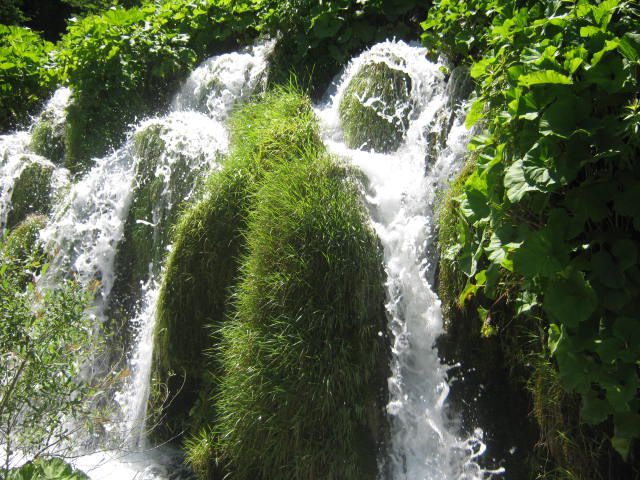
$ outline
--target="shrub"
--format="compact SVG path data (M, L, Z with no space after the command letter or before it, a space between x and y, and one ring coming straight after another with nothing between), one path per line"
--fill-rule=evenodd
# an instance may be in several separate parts
M71 422L89 412L87 401L92 393L88 385L78 381L81 367L91 354L92 322L85 310L88 300L77 284L69 281L55 289L42 292L35 288L35 275L42 267L42 257L36 246L26 253L35 221L25 232L15 231L12 235L16 242L13 246L11 238L0 245L0 350L0 444L9 452L0 463L0 476L5 477L15 462L66 453ZM19 251L22 258L12 258Z
M13 279L20 288L26 288L27 284L33 280L34 275L38 274L39 264L35 262L33 257L40 258L45 254L38 242L39 237L39 233L46 223L46 217L35 215L30 215L10 231L4 239L0 252L0 256L5 259L4 263L6 270L4 274Z
M339 113L346 144L351 148L369 147L376 151L384 153L397 149L404 137L409 124L409 117L412 111L411 98L412 81L407 73L398 69L390 67L385 62L367 64L355 75L348 85L339 106Z
M50 480L89 480L88 476L72 467L72 466L57 458L41 459L26 464L9 472L7 480L39 480L43 479Z
M199 60L232 44L239 38L252 38L251 22L256 20L246 4L233 5L213 0L186 2L179 0L167 0L156 4L149 2L138 8L113 8L98 15L91 15L71 24L63 39L58 61L63 65L73 92L73 101L69 108L66 142L67 152L67 166L75 172L84 168L91 156L102 155L108 148L118 146L123 139L126 126L136 119L158 111L166 107L178 84Z
M6 131L24 126L59 82L59 71L51 64L50 55L53 49L53 44L44 40L36 33L27 28L12 26L0 25L0 92L0 131Z
M224 370L217 402L219 413L217 454L236 478L376 478L376 451L383 429L381 392L386 381L385 339L378 333L385 330L383 275L378 241L368 224L357 190L345 168L328 159L313 155L280 165L266 176L256 196L255 209L250 213L247 234L247 253L243 261L233 320L222 327L223 342L220 349Z
M636 367L640 353L637 347L635 306L640 294L637 278L638 211L637 205L638 113L638 63L640 44L632 26L640 17L634 3L614 1L594 2L582 1L569 4L538 2L531 8L514 10L512 16L491 26L483 58L474 64L470 72L479 84L479 95L466 118L469 126L482 118L487 131L473 143L478 162L466 181L457 207L459 219L454 245L469 281L460 296L463 300L485 294L490 302L477 312L487 321L511 299L520 320L539 319L549 338L545 354L553 359L564 392L580 397L580 421L604 431L621 457L602 451L600 467L604 472L619 471L620 478L629 474L621 459L630 460L640 433L640 401L637 394L640 381ZM504 282L504 296L495 288L498 281Z
M57 58L63 67L73 92L72 101L68 109L66 140L66 166L72 171L79 171L85 168L90 157L103 154L109 148L116 147L123 140L125 127L137 116L143 116L162 107L184 74L196 62L195 53L187 46L188 38L174 31L162 29L154 19L155 7L148 6L128 10L121 8L112 9L100 15L91 15L70 25L62 43L62 49Z

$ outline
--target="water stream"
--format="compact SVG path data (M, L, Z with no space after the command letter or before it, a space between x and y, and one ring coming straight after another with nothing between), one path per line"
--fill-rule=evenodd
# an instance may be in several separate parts
M433 290L436 260L434 250L434 208L438 196L460 168L470 133L464 128L459 77L445 75L441 65L427 61L423 48L399 42L382 42L352 61L328 92L326 101L317 108L328 149L361 169L369 180L365 195L371 221L384 247L388 315L392 341L388 411L391 427L391 441L388 456L379 460L382 476L395 480L465 480L491 478L475 461L484 449L481 429L468 437L460 434L453 413L447 410L448 366L442 364L433 343L443 330L439 300ZM171 111L165 116L145 120L132 127L124 146L93 162L92 168L74 183L70 183L68 171L31 152L29 131L0 136L0 229L5 226L15 182L28 162L40 162L54 169L57 181L50 219L40 236L52 256L48 282L71 274L98 293L93 310L98 332L113 310L125 276L119 246L131 238L133 228L148 229L153 243L148 265L126 277L137 281L133 302L126 311L132 339L124 360L126 374L115 395L115 411L97 441L105 451L79 458L76 463L94 479L150 479L189 478L189 473L179 467L181 453L168 449L148 449L144 432L151 366L153 325L164 256L170 248L167 232L181 205L198 195L198 186L229 145L224 123L234 105L264 85L271 42L236 53L217 56L206 61L192 73L174 99ZM367 64L382 62L409 75L411 82L410 102L394 106L399 111L409 111L409 122L401 146L393 153L384 154L345 146L337 108L351 79ZM62 88L47 106L56 122L63 122L69 91ZM151 181L162 184L148 211L140 208ZM154 156L151 142L161 142L161 152ZM103 375L110 365L93 365Z
M447 374L448 366L441 363L434 343L443 330L440 302L433 290L436 259L433 247L435 228L434 207L438 197L461 166L469 135L463 124L464 114L460 109L459 78L454 74L447 83L442 65L429 62L422 48L399 42L385 42L375 46L351 62L334 86L325 104L318 109L327 144L332 152L349 160L363 171L367 178L366 200L372 223L384 247L384 260L387 277L387 309L392 337L391 377L388 382L390 399L387 408L391 423L391 442L389 456L382 467L393 480L465 480L487 478L489 474L474 461L484 450L481 429L468 438L459 436L454 414L447 411L446 399L449 391ZM380 62L408 74L411 80L411 92L406 102L395 105L398 114L409 110L409 121L402 144L395 152L383 154L365 149L350 149L345 145L339 117L339 106L349 83L364 67Z

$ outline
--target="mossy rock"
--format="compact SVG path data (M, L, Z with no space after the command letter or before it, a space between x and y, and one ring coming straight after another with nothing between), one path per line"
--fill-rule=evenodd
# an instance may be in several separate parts
M174 242L164 273L158 304L154 343L153 382L156 387L150 401L152 411L160 411L163 426L155 432L158 438L169 438L182 431L197 432L200 425L215 419L215 410L208 401L217 388L212 378L220 372L217 357L203 355L207 349L219 343L218 331L228 314L230 298L238 277L238 260L244 249L247 212L251 210L255 193L266 173L282 162L287 162L304 150L314 151L322 148L318 126L309 99L292 89L276 88L257 101L238 109L230 118L231 152L221 171L213 174L204 189L203 198L182 215L174 232Z
M14 278L24 287L32 278L34 266L38 264L38 260L44 256L44 248L39 242L39 233L46 223L46 217L39 215L29 215L9 232L0 244L0 255L4 260L8 260L7 265L11 272L6 272L8 277Z
M168 438L197 427L196 423L204 420L189 419L189 413L201 398L200 408L206 410L211 386L204 385L207 372L214 375L218 373L215 357L206 360L203 352L213 344L227 312L227 303L238 272L238 261L244 241L242 235L245 219L244 210L253 177L244 171L226 170L215 175L209 184L207 196L184 215L177 226L174 244L167 262L158 302L154 338L153 383L162 387L156 387L157 398L151 398L152 411L162 410L162 428L155 434L159 438ZM214 415L204 411L205 416ZM203 388L207 393L201 395Z
M28 163L22 171L19 177L15 180L11 197L11 208L8 213L7 220L7 227L11 228L19 223L23 220L30 214L41 214L45 215L49 213L52 201L51 197L52 191L51 180L54 167L51 165L25 159Z
M384 412L388 357L386 339L379 332L386 332L381 247L369 224L355 184L347 170L332 160L314 155L280 165L266 176L256 196L246 235L248 246L236 295L234 318L223 326L220 353L224 367L217 403L218 415L216 455L236 479L374 479L377 475L376 454L384 436Z
M179 214L185 205L186 199L203 181L205 174L205 162L196 161L178 152L167 151L163 135L167 132L165 126L160 123L152 123L138 132L132 138L132 154L136 159L134 175L132 200L125 224L123 238L118 245L115 262L116 277L109 301L109 317L117 330L123 332L122 342L125 346L129 340L126 325L129 319L135 315L141 295L141 286L153 275L158 275L171 240L171 233L179 218ZM163 174L157 174L158 170L162 170Z
M43 115L35 125L31 134L31 142L30 147L33 152L48 159L56 165L63 165L65 155L64 134L64 126L55 124L53 120Z
M413 109L411 99L412 80L406 72L392 67L382 62L366 64L352 79L348 85L339 106L339 114L346 144L350 148L367 148L383 154L396 150L402 142L409 126L410 115Z

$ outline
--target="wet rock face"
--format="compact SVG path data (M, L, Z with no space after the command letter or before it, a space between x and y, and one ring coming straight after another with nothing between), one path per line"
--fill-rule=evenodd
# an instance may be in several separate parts
M413 108L410 96L412 85L411 77L404 71L394 68L382 62L367 64L355 75L347 87L339 108L339 113L346 143L349 148L358 148L371 149L380 153L386 153L396 150L402 142L409 124L409 118Z
M7 219L7 227L10 228L18 224L30 214L47 214L51 207L51 195L52 191L51 182L53 171L53 165L32 161L24 169L15 182L11 198L11 209L8 214Z

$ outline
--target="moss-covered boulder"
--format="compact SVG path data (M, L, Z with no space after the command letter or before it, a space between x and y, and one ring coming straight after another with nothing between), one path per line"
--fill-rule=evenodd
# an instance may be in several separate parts
M0 257L8 261L2 263L12 270L11 272L6 272L8 277L15 279L24 286L31 280L34 273L34 266L41 264L37 260L41 259L44 254L43 246L38 241L39 237L39 233L46 223L46 217L39 215L29 215L19 224L12 229L0 243Z
M71 92L69 88L61 87L54 94L38 117L31 132L31 142L30 147L33 152L46 158L57 165L63 165L65 156L65 142L64 138L65 134L66 112L70 102Z
M348 147L371 149L377 152L386 153L397 149L403 140L409 125L410 116L413 109L411 99L412 80L406 72L382 62L365 64L353 77L347 86L339 106L339 114L345 141Z
M184 215L176 228L175 241L168 259L158 302L156 325L154 335L153 380L155 394L151 397L152 411L162 411L162 425L156 435L160 438L168 438L197 427L204 419L189 419L189 414L198 400L203 400L197 409L205 416L213 415L208 409L209 390L205 386L205 377L218 374L215 358L207 360L203 352L213 344L211 336L216 337L216 329L220 327L227 311L229 296L237 275L238 259L244 242L242 235L245 220L244 209L250 185L254 180L246 171L226 170L215 175L207 188L208 195Z
M125 346L129 341L130 331L127 327L128 320L136 315L144 283L158 275L171 242L171 234L186 203L201 186L211 163L204 153L184 152L177 146L172 144L170 127L162 120L153 120L136 132L131 140L131 154L135 161L132 198L125 224L123 237L118 245L115 260L115 278L109 301L108 315L114 327L122 333L120 340Z
M55 164L60 165L64 163L65 150L64 141L64 126L57 124L50 118L46 116L42 116L35 125L31 133L31 151L48 159Z
M281 165L266 177L256 197L247 232L248 251L243 261L241 279L237 289L233 321L224 326L220 350L224 368L217 404L219 412L216 453L236 479L375 479L377 474L376 454L384 433L383 413L388 359L385 340L384 279L379 243L369 225L356 187L345 168L330 159L311 156Z
M304 150L314 151L322 148L318 126L309 100L296 91L287 89L274 89L257 102L249 104L235 112L230 120L231 152L222 170L213 174L204 189L203 198L183 214L175 230L173 247L167 261L158 302L157 319L154 335L154 353L152 381L155 386L151 398L151 410L160 412L162 425L155 433L161 438L169 438L182 431L197 431L200 425L216 417L208 399L216 390L216 382L209 380L219 372L217 357L203 355L207 349L218 343L219 330L228 312L230 299L238 276L238 263L245 244L246 216L253 203L253 196L266 172L283 162L287 162Z
M25 158L26 165L14 183L11 198L11 207L7 216L7 227L11 228L19 223L23 220L30 214L47 214L51 208L52 194L52 188L51 181L54 168L52 164L32 160Z

